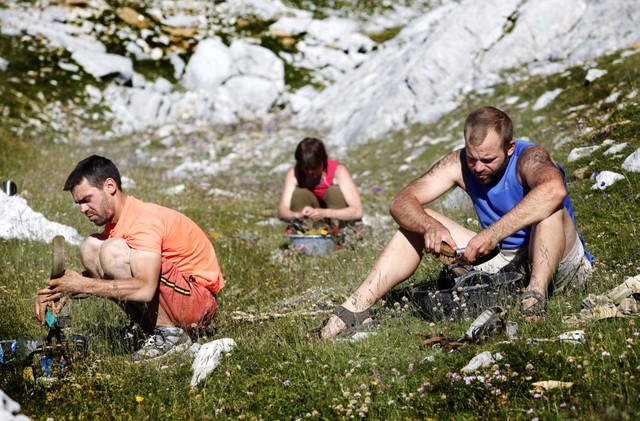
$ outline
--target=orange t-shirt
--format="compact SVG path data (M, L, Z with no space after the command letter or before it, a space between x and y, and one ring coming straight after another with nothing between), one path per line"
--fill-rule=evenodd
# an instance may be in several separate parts
M197 283L202 285L215 294L224 287L224 281L213 246L205 234L191 219L176 211L156 204L143 202L129 195L117 224L107 224L103 233L110 238L123 238L132 249L154 252L160 254L163 260L171 261L184 275L192 275Z

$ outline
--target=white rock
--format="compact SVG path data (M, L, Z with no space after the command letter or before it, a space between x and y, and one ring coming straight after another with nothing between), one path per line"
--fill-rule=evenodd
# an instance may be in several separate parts
M606 155L611 155L616 154L620 152L631 145L627 142L624 143L616 144L607 149L603 154Z
M101 90L97 87L89 84L85 86L85 91L89 98L92 103L96 104L103 100L101 99L103 98Z
M125 48L128 53L133 54L137 61L138 60L145 60L149 58L149 54L137 43L133 42L128 42Z
M293 113L298 113L310 104L313 99L318 93L312 86L306 85L293 93L289 93L288 97L289 101L289 107Z
M563 92L564 89L558 88L551 91L546 92L539 97L532 107L533 110L536 111L542 109L546 107L554 101L557 97L559 95Z
M472 204L470 199L467 193L462 189L457 187L447 193L443 201L443 205L446 209L453 210L457 210L462 209L466 207L470 207Z
M133 64L130 58L114 54L87 50L78 50L72 54L72 59L76 61L85 71L93 76L98 80L108 75L119 74L124 82L133 78Z
M606 102L604 103L612 103L616 102L621 94L622 93L618 91L614 91L602 101Z
M160 93L167 94L173 91L173 84L166 79L162 77L159 77L151 86L155 91Z
M282 91L281 87L279 83L257 76L249 75L233 76L225 83L223 89L227 90L229 97L233 99L230 110L234 112L240 120L250 120L258 118L264 119L268 118L270 109L277 101Z
M308 28L312 21L312 16L309 12L309 14L296 17L297 16L284 16L280 18L269 27L270 32L277 34L291 36L297 36L305 32L307 32Z
M124 189L128 189L135 188L136 185L135 180L127 176L121 176L121 181L123 190Z
M161 20L162 24L173 27L195 27L199 25L200 20L197 16L182 14L176 14L178 15L169 16Z
M213 188L208 191L207 194L210 195L225 197L236 198L240 198L237 194L230 191L225 190L217 188Z
M184 184L180 184L165 189L164 192L167 195L176 195L182 193L187 190L186 189L186 185Z
M447 2L411 22L393 39L381 45L357 68L337 79L335 84L324 89L312 102L295 117L295 122L304 128L321 128L330 133L326 137L329 145L344 145L363 142L414 123L429 123L456 107L456 98L462 92L484 88L500 79L500 71L510 68L542 69L541 73L562 70L616 48L625 48L640 39L639 10L633 0L613 0L606 2L586 0L570 0L559 2L555 0L495 1L479 2L465 0L457 2ZM504 29L515 15L516 21L512 31L505 33Z
M622 169L633 172L640 172L640 149L638 149L626 158L622 165Z
M354 35L358 33L359 29L357 23L349 19L334 17L330 17L323 20L315 20L311 22L307 30L309 36L311 36L325 44L334 46L342 50L349 50L353 48L350 41ZM362 38L363 43L366 43L368 47L374 46L374 42L367 38L368 42Z
M348 338L345 338L346 341L353 343L366 339L372 336L377 336L379 332L368 331L364 331L362 332L357 332Z
M272 0L268 1L260 0L228 0L219 3L218 9L227 16L255 16L263 20L274 20L288 13L295 13L296 9L292 9L285 6L281 0Z
M590 68L592 69L589 69L585 77L585 81L586 81L590 83L607 74L607 71L605 70L594 68Z
M182 76L184 72L186 65L183 59L176 53L170 53L168 57L171 64L173 65L174 69L174 77L179 80Z
M512 105L516 104L519 100L520 98L517 96L511 96L507 98L504 101L506 105Z
M242 75L250 75L259 76L265 79L273 81L279 88L284 88L284 64L280 58L270 50L243 40L234 40L229 48L230 52L235 68L235 74Z
M261 226L277 226L282 224L282 222L280 219L276 218L267 218L269 219L259 221L256 225Z
M596 183L592 186L592 190L603 190L610 186L616 182L625 178L623 175L614 172L608 171L601 171L596 177Z
M599 144L595 146L583 147L573 149L569 154L567 158L568 162L572 162L582 158L590 155L601 147Z
M188 87L201 90L210 91L220 85L234 73L234 68L231 54L228 47L218 38L208 38L198 43L196 50L187 63L182 80L184 84Z
M190 347L183 355L187 357L196 357L202 345L196 342L194 342Z
M151 59L156 61L159 60L163 57L164 53L162 49L158 47L156 47L152 49L150 53L150 57Z

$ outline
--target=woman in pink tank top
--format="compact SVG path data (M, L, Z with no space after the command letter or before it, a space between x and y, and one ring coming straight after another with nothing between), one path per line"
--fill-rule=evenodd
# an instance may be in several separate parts
M324 144L320 139L306 137L298 145L295 152L296 164L287 171L282 194L278 206L278 217L283 221L300 220L311 223L323 220L329 220L334 225L342 225L348 221L355 221L362 218L362 205L357 189L347 169L341 162L328 159Z

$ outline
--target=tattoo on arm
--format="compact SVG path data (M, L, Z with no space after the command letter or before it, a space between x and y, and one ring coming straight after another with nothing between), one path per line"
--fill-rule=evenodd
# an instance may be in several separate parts
M120 293L120 288L118 284L114 282L112 285L112 287L115 292L115 297L119 299L121 294Z
M453 152L446 155L440 159L434 164L432 166L429 170L422 174L418 179L419 180L423 179L427 176L433 172L435 172L447 167L453 164L460 164L460 151L458 150Z

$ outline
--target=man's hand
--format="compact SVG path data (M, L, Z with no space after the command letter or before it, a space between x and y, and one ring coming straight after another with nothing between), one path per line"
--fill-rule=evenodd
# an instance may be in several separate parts
M441 243L446 242L451 248L455 250L457 246L448 229L438 222L434 220L432 222L427 228L424 234L424 249L426 253L432 253L438 255L440 254Z
M47 295L39 293L36 298L34 305L34 312L37 319L43 326L45 323L46 308L47 308L49 304L47 299Z
M47 303L59 299L68 294L76 294L84 292L83 289L83 283L84 277L79 273L73 270L67 269L62 277L54 279L50 279L45 282L46 287L36 292L39 296L37 302Z
M465 249L462 259L471 263L478 259L488 255L496 248L498 243L496 238L491 233L489 227L476 235L470 240Z
M48 293L49 289L43 289L39 291L34 304L34 312L37 319L43 326L46 321L46 312L48 308L54 315L58 315L61 312L69 297L66 295L52 294ZM58 299L54 298L54 295L61 297Z

